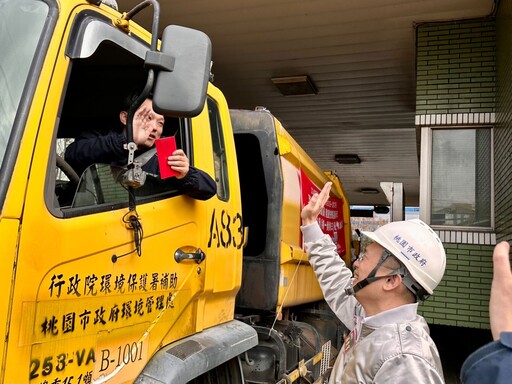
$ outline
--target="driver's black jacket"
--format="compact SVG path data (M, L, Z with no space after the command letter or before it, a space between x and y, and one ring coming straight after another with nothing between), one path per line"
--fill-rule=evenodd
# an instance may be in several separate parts
M80 175L84 172L86 168L95 163L101 163L122 166L126 164L128 152L124 147L127 141L124 133L111 132L103 136L97 132L86 132L81 135L66 149L65 156L65 161ZM190 165L189 171L184 178L180 179L174 177L165 181L168 186L177 188L185 194L195 199L202 200L207 200L216 194L216 183L208 174L203 171ZM160 175L157 157L155 153L142 168L145 171L152 174ZM145 151L135 151L135 157L143 153Z

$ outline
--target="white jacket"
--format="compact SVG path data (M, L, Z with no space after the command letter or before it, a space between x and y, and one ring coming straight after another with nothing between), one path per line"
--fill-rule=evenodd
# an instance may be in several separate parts
M437 349L429 334L429 329L425 319L417 314L417 303L404 305L366 318L364 310L356 298L345 293L345 288L352 286L352 274L336 251L336 247L328 235L324 235L317 223L301 227L310 262L313 267L328 305L351 332L346 338L332 370L329 383L334 384L370 383L379 384L444 384L442 367Z

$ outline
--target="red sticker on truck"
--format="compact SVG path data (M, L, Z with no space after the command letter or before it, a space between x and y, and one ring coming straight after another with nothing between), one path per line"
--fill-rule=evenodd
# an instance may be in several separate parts
M330 196L324 208L318 218L318 222L323 232L330 235L337 247L338 253L342 256L344 256L346 252L346 248L344 232L343 209L343 200L332 196ZM300 173L300 180L302 196L301 209L303 208L314 194L320 192L321 188L317 187L309 178L301 168Z

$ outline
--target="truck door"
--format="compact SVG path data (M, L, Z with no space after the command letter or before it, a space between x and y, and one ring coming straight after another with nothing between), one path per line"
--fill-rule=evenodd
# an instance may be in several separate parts
M211 141L202 153L208 153L213 166L211 173L217 184L217 195L208 201L208 207L207 225L204 229L207 240L207 285L209 293L205 301L205 307L204 328L225 322L234 318L235 299L242 280L242 251L245 241L242 214L238 171L234 141L228 107L225 99L221 92L214 86L210 85L205 109L201 115L194 120L195 128L202 127L200 135L204 136L208 134L206 127L210 127Z
M59 45L53 45L45 63L53 68L38 86L48 89L37 103L43 104L41 117L33 117L32 123L37 122L37 139L32 156L19 238L18 260L6 368L5 383L41 383L124 382L133 381L157 349L172 341L199 331L203 326L197 315L203 312L202 299L205 283L205 271L200 254L208 248L208 236L198 229L207 216L207 203L183 195L151 176L145 186L135 191L137 204L133 211L128 208L128 191L115 180L115 168L110 164L94 164L76 176L63 160L67 146L85 132L107 133L117 128L121 99L132 89L142 86L145 75L142 59L147 48L148 35L138 35L137 28L129 35L116 29L106 13L78 7L70 11L64 1L60 12L71 12L70 23L59 19L54 34L65 37ZM174 119L168 128L197 167L203 167L201 155L195 164L190 119ZM179 261L179 251L192 256Z

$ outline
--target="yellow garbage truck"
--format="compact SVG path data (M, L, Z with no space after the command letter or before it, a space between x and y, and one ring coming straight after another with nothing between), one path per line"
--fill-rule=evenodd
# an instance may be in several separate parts
M305 254L300 231L300 211L305 202L329 180L335 184L320 223L336 242L340 256L351 263L349 207L337 175L320 170L268 110L229 110L224 94L210 82L211 42L204 33L179 26L165 26L158 40L160 6L156 0L145 0L127 12L119 12L113 1L89 0L0 0L0 149L0 286L2 294L0 301L0 382L6 384L177 383L321 383L341 344L345 330L326 305ZM186 152L191 165L209 174L216 182L216 194L208 200L193 199L169 181L144 170L133 137L133 114L149 94L155 110L165 116L162 136L173 137L177 147ZM138 92L127 112L125 159L122 164L94 163L79 171L66 161L66 149L78 138L89 133L106 134L119 129L123 100L135 88ZM133 21L140 11L153 12L152 32L144 29Z

